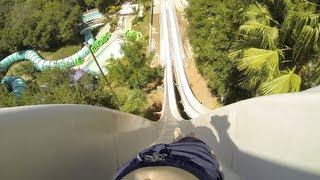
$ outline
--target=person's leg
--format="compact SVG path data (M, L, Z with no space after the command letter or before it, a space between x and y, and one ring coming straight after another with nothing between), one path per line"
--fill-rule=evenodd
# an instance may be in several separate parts
M185 136L183 134L180 128L176 128L174 132L174 136L173 143L176 142L182 142L198 140L200 141L202 140L200 140L195 137L195 133L193 132L191 132Z
M195 142L193 141L200 142L206 144L206 143L199 139L195 137L195 133L193 132L191 132L185 136L183 134L180 128L176 128L174 132L174 138L172 143L183 142ZM216 158L214 152L213 148L211 151L211 155L215 158Z
M184 137L182 133L180 128L175 128L174 135L174 137L173 142L177 142L178 141Z

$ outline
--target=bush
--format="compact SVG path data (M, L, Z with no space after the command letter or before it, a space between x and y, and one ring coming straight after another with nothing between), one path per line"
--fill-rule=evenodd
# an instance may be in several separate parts
M116 17L116 16L112 18L110 22L111 27L112 26L116 26L119 20L119 17Z
M107 11L108 16L109 15L112 15L118 12L121 8L121 6L110 6Z
M237 29L237 25L234 17L238 17L237 10L240 2L234 0L220 1L190 0L186 13L189 23L188 34L190 38L190 42L194 50L197 66L207 81L210 88L214 95L224 97L224 99L228 99L228 102L233 102L238 100L238 98L230 100L230 98L234 98L238 88L238 84L237 82L239 73L236 68L236 63L229 58L228 59L229 50L236 35ZM246 98L246 95L241 96Z

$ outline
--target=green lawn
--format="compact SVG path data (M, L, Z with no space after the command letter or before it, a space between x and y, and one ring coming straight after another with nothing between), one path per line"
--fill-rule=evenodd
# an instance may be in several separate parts
M150 21L150 13L151 9L149 8L148 10L144 12L144 14L143 18L142 18L135 23L133 23L132 30L141 32L143 37L143 41L147 46L148 42L149 35Z
M27 69L24 69L33 65L32 64L30 61L22 61L17 63L16 63L11 66L8 70L6 74L7 75L16 75L21 76L24 80L28 80L32 79L31 77L26 74Z
M81 45L67 45L61 48L60 48L53 52L46 52L38 51L38 52L44 59L49 60L56 60L60 59L65 58L72 55L76 53L81 49Z

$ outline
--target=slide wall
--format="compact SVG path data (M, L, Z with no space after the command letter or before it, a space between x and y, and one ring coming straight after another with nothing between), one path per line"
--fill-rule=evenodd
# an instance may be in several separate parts
M115 171L120 165L136 155L139 151L155 142L160 143L170 143L173 138L173 131L175 127L180 127L183 133L195 132L196 137L200 138L213 148L219 161L221 162L226 179L231 180L239 179L252 180L288 179L293 180L320 180L320 149L319 112L320 92L303 92L291 94L276 95L245 100L219 109L195 119L178 121L164 116L160 121L153 122L138 116L128 114L105 108L79 105L48 105L6 108L0 109L0 179L52 179L111 179Z

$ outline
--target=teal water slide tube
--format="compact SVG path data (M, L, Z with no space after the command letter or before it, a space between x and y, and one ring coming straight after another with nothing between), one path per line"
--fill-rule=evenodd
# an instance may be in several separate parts
M9 90L13 92L14 95L18 98L20 98L25 90L26 90L26 83L21 77L17 76L5 76L1 81L1 83L6 85Z
M42 71L52 68L70 68L75 66L80 65L84 62L84 58L91 52L88 47L84 46L82 49L73 55L66 58L61 59L57 60L46 60L41 57L38 53L32 50L25 50L16 52L8 56L0 61L0 73L5 72L15 63L23 60L27 60L31 62L37 70ZM6 76L2 79L1 83L6 85L14 94L17 98L21 97L26 88L26 83L21 77L17 76ZM85 41L92 45L95 43L95 39L92 33L92 29L97 26L93 25L93 26L81 31L81 33L84 37ZM98 12L90 15L90 19L101 18L102 14ZM83 22L85 22L86 15L83 16Z
M70 68L75 66L80 65L84 62L84 59L90 52L88 47L84 46L82 49L73 55L63 59L49 61L42 58L36 51L30 50L19 51L12 54L0 61L0 72L6 72L9 68L9 67L15 63L23 60L27 60L31 62L37 70L43 71L52 68ZM26 83L21 77L17 76L5 76L1 81L1 83L6 85L13 93L17 98L21 97L26 88ZM90 28L83 33L86 43L93 44L95 40Z
M90 52L88 48L84 46L82 49L73 55L63 59L57 60L52 60L48 61L44 59L36 52L32 50L29 50L19 51L12 54L3 59L0 63L0 72L3 72L7 70L13 64L19 61L26 60L31 61L34 66L37 70L43 71L52 68L70 68L74 66L80 65L82 64L84 60L83 60ZM91 30L87 30L84 34L85 40L90 44L92 44L95 40L91 32Z

